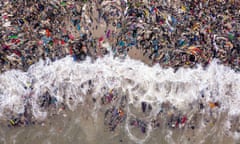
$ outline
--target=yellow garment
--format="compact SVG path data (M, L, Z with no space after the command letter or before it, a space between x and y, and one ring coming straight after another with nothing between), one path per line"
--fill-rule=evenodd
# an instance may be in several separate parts
M181 8L182 11L186 12L186 8L187 7L183 6Z
M202 52L202 50L197 47L199 46L192 46L188 47L188 48L187 52L192 54L196 55Z
M148 18L149 14L148 10L145 9L144 11L146 16L147 16Z
M10 123L13 125L15 125L15 122L12 120L10 120Z
M194 24L193 29L194 31L198 29L199 29L200 25L201 24L198 23Z
M215 103L211 102L209 102L209 105L212 110L214 107L216 107Z

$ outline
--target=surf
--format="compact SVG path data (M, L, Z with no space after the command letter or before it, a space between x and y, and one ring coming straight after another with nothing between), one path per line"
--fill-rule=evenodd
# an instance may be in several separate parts
M43 120L48 117L49 111L41 106L39 101L47 92L55 101L57 107L64 103L70 110L74 111L80 103L84 104L91 89L91 96L95 99L99 99L99 97L111 90L119 88L125 93L127 93L127 115L132 115L130 105L137 108L141 108L142 101L153 107L148 119L154 118L161 110L160 106L164 103L168 102L176 108L182 111L189 109L189 104L196 104L196 110L198 106L196 102L201 101L207 108L210 102L217 102L220 106L215 110L220 113L226 113L230 117L238 116L240 112L238 106L240 102L240 82L240 74L228 67L221 65L217 59L213 60L205 69L199 65L195 68L179 68L176 72L173 68L164 69L159 65L149 66L140 61L132 59L128 56L124 59L112 56L111 53L93 62L89 57L84 61L76 62L70 55L62 59L54 61L48 60L40 60L38 63L34 64L25 72L18 70L10 70L0 75L0 119L9 119L9 115L6 111L18 114L24 113L27 105L31 105L30 109L35 119L39 120ZM129 124L124 127L133 141L143 142L147 140L152 130L150 125L145 138L139 139L132 135L129 129ZM98 101L92 112L93 114L102 106ZM225 129L229 129L228 121L226 121ZM211 107L204 111L207 112L211 111Z

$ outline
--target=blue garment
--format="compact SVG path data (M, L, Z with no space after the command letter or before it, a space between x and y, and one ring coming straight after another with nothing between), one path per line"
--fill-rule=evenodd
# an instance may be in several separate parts
M121 42L120 40L119 45L123 47L124 45L125 47L125 44L122 40Z
M24 62L25 61L25 57L23 56L21 56L21 61Z
M67 35L64 39L64 40L66 43L69 39Z
M153 45L155 45L153 46L158 45L158 41L157 40L153 40Z
M49 53L50 49L49 51L49 48L46 47L45 49L46 53Z
M180 47L184 45L185 41L182 39L180 40L179 40L178 44Z
M80 24L77 24L77 30L80 31L81 29L81 28Z
M75 54L71 57L73 57L73 61L77 61L77 58Z
M45 45L49 43L52 39L52 38L44 36L43 35L42 40L44 44Z
M78 20L72 20L73 25L75 26L80 23L80 20L76 19Z
M135 43L137 43L135 38L131 40L131 43L133 46L137 44Z
M121 26L121 24L119 23L117 23L117 28L120 28Z
M198 39L198 38L195 34L194 36L194 41L197 41Z
M113 114L115 116L119 115L118 114L118 111L115 107Z
M150 13L153 14L154 10L154 7L151 7L150 9Z
M155 45L154 48L155 51L158 51L159 48L158 45Z
M171 19L174 27L177 23L177 21L175 17L171 16Z

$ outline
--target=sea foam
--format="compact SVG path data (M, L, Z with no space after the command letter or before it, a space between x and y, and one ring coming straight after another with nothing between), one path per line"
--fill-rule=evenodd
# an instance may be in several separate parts
M37 63L31 66L27 72L23 72L19 70L10 70L0 75L0 116L5 117L5 110L9 109L16 113L24 113L24 106L29 102L32 106L32 110L35 117L44 119L47 115L47 112L40 111L37 102L38 97L44 94L44 91L48 91L52 96L56 97L58 102L64 102L64 98L71 98L72 102L66 101L66 103L72 111L76 108L77 104L84 101L84 96L87 94L88 86L80 86L90 80L94 83L92 95L95 97L100 96L103 91L102 87L107 87L110 89L120 87L125 91L129 91L129 103L135 104L144 101L151 103L161 103L166 101L170 102L177 107L182 109L190 103L199 99L203 94L205 102L219 102L221 105L220 110L229 111L229 115L236 115L240 113L240 111L238 107L240 103L240 82L240 74L228 67L218 64L218 60L213 60L207 68L198 67L193 69L187 68L180 68L176 73L172 68L164 69L157 65L151 67L137 60L134 60L128 57L124 59L114 58L110 55L101 58L98 58L94 63L88 58L84 61L78 62L74 61L72 57L68 56L62 59L52 62L48 60L45 61L41 60ZM138 101L135 100L137 97Z

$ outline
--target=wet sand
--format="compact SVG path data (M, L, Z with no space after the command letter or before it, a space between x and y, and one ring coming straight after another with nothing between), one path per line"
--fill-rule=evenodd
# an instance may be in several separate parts
M80 105L77 110L73 111L65 111L58 115L53 116L48 119L41 124L37 124L32 126L12 128L9 128L3 125L2 124L0 132L1 138L0 143L4 143L9 144L14 143L19 144L23 143L26 144L30 144L34 143L38 144L49 143L57 143L61 144L72 143L95 144L99 143L110 144L114 143L119 144L123 143L130 144L134 143L129 137L124 126L129 123L126 121L118 126L114 132L110 132L104 124L104 107L99 110L94 116L94 118L89 114L93 112L91 109L93 107L94 103L89 102L89 107L85 105ZM169 129L164 123L160 123L160 127L154 130L150 133L150 137L143 143L160 144L158 143L165 144L173 143L180 144L191 144L195 143L210 144L214 143L225 144L225 143L232 144L237 144L229 137L223 134L222 126L224 121L225 115L224 115L214 124L208 123L205 129L201 129L197 126L193 129L186 126L183 128L177 129ZM134 129L131 131L137 138L144 138L145 135L141 134L140 130ZM132 108L131 112L139 116L143 115L140 109L136 109ZM202 115L197 115L198 122L202 120ZM167 136L170 131L172 139ZM5 138L5 142L1 139ZM170 130L173 132L171 134Z
M123 123L118 124L116 129L111 132L108 126L104 124L106 120L104 116L107 109L111 108L114 104L101 105L101 95L95 101L91 95L86 95L84 103L79 104L77 109L73 111L67 109L62 111L57 115L50 116L45 121L36 123L35 125L30 125L23 127L12 127L10 128L6 126L7 121L1 122L0 137L1 135L0 143L7 144L15 143L18 144L30 144L34 143L38 144L53 143L57 143L61 144L72 143L95 144L99 143L110 144L119 144L123 143L128 144L140 143L149 144L193 144L210 144L214 143L225 144L225 143L232 144L239 144L233 140L231 136L228 136L223 127L227 118L227 114L218 112L217 109L211 110L211 114L207 112L203 113L197 107L198 103L191 104L196 107L192 109L190 107L186 108L184 112L187 115L188 119L187 123L179 128L174 128L169 125L168 122L171 116L178 112L171 109L162 112L156 117L149 117L151 110L147 110L144 114L140 105L135 106L130 104L124 109L128 115L128 119L124 120ZM129 131L134 138L143 139L148 135L146 133L142 133L140 129L135 127L130 126L130 120L134 117L149 122L153 119L159 122L159 126L153 129L146 140L142 142L137 142L130 138ZM144 62L144 58L138 55L137 59L141 58ZM127 124L130 127L128 132L126 128ZM236 124L232 127L238 127ZM137 51L135 51L134 56Z

